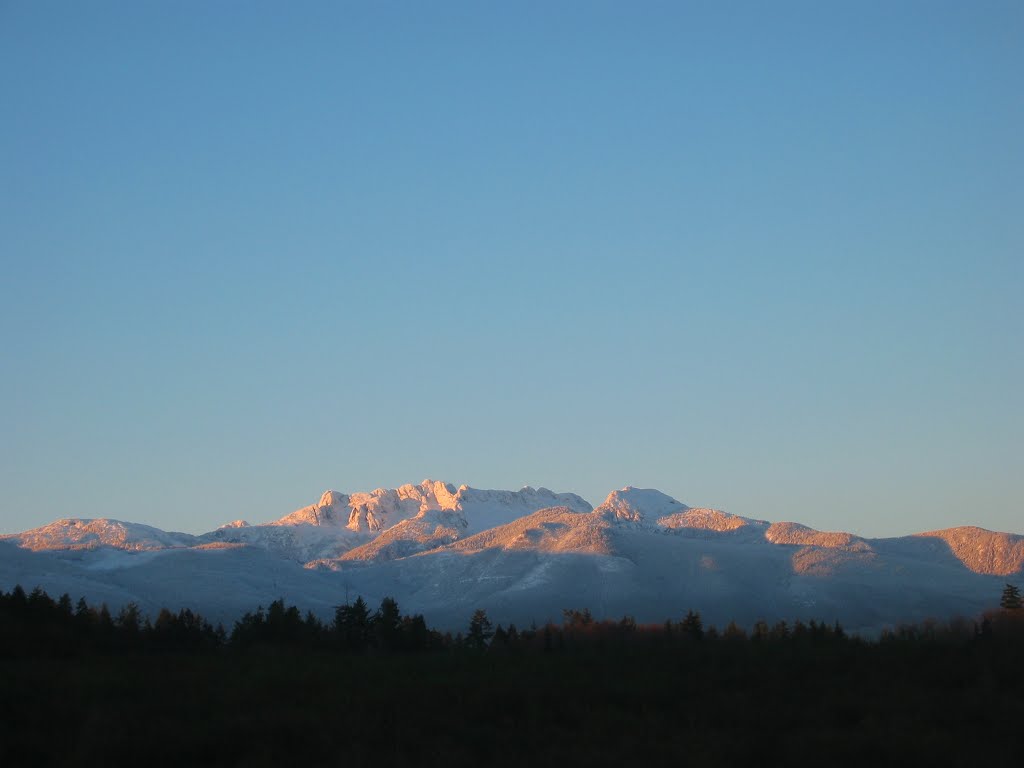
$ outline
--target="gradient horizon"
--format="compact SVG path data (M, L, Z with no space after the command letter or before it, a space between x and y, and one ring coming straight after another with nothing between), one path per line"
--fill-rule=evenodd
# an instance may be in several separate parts
M326 488L352 492L435 479L482 488L541 487L578 493L595 505L622 485L656 488L690 505L876 537L967 524L1024 534L1024 308L1024 7L1017 3L519 3L505 7L466 3L94 3L0 2L0 212L0 403L0 532L16 532L64 517L110 517L195 533L238 518L263 523L317 500Z

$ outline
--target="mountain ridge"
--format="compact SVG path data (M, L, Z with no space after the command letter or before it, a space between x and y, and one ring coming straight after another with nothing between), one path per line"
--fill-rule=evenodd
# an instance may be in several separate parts
M265 524L251 525L240 519L198 536L123 521L67 518L25 532L0 536L0 586L18 583L105 600L131 601L152 608L192 601L194 608L230 619L241 609L285 595L305 608L328 615L347 594L363 594L370 601L389 595L456 627L476 606L494 610L496 618L525 622L560 616L561 607L588 606L598 615L628 614L657 619L694 607L718 621L775 617L833 619L862 628L984 609L1004 579L1024 578L1024 536L965 525L898 537L871 538L840 531L820 531L797 522L760 520L705 507L692 507L660 491L629 486L614 491L596 508L577 495L526 486L518 491L482 490L428 479L418 484L350 494L328 489L317 501Z
M427 478L420 483L351 494L329 489L322 494L319 502L302 507L271 522L253 525L240 518L198 535L164 530L145 524L106 518L61 518L43 526L0 537L32 551L89 549L106 546L127 551L147 551L224 543L257 546L292 555L304 562L331 556L360 560L411 556L501 527L544 509L563 508L570 513L591 513L610 521L662 527L666 529L723 533L746 529L760 533L772 544L873 553L872 542L900 541L912 538L941 540L972 571L993 575L1009 575L1024 570L1024 536L966 525L893 537L869 538L842 531L821 531L798 522L754 520L711 508L693 508L660 491L629 486L612 491L596 509L578 495L525 486L518 491L478 489ZM405 547L393 547L399 540L408 542Z

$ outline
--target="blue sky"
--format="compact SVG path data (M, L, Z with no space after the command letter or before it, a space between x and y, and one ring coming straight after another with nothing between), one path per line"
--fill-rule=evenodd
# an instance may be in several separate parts
M623 484L658 488L684 501L751 516L884 536L965 523L1024 533L1024 308L1024 6L1017 2L541 3L41 2L0 2L0 266L0 531L19 531L63 516L112 517L197 532L239 517L262 523L315 500L326 487L352 491L435 478L482 487L544 486L578 492L595 503Z

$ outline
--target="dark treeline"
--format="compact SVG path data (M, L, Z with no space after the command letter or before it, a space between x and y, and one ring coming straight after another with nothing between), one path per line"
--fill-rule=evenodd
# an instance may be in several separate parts
M784 764L797 766L886 764L1011 765L1024 753L1024 614L1017 594L978 618L900 626L869 640L851 636L834 623L802 622L711 627L694 611L660 624L597 620L586 610L566 609L561 622L536 627L494 626L482 610L455 635L430 629L422 616L405 616L390 598L373 610L361 599L339 608L327 622L279 600L242 617L228 630L186 610L145 616L132 604L112 613L104 607L18 588L0 595L0 765L215 765L399 765L650 764L709 765Z
M874 642L849 636L838 623L757 621L749 630L732 623L721 629L704 624L698 612L690 611L679 621L640 625L629 616L617 621L595 619L588 609L564 609L562 623L519 629L514 624L494 627L484 611L476 610L464 633L442 633L428 627L422 615L402 615L396 600L385 597L375 611L361 598L337 608L333 621L327 622L278 600L245 615L228 631L186 608L174 613L164 607L153 620L131 602L112 615L106 605L90 606L83 598L74 603L67 593L55 600L38 587L28 594L18 585L9 593L0 592L0 652L6 656L138 651L198 653L280 647L349 654L379 654L461 650L496 653L684 649L697 644L735 647L740 644L792 645L798 648L821 645L877 645L922 643L967 644L1015 643L1024 639L1024 610L1007 609L989 612L979 619L904 625L884 631Z

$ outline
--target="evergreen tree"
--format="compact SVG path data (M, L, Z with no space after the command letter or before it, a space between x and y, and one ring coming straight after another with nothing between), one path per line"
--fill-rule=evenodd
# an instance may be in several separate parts
M388 651L397 651L401 643L401 633L402 627L400 610L396 601L390 597L384 597L379 609L372 618L373 628L378 648Z
M577 609L563 609L563 624L568 627L577 628L587 627L593 624L594 620L589 609L585 608L581 610Z
M296 606L286 606L282 597L270 604L266 617L266 627L262 638L268 642L285 644L300 642L305 635L304 627L301 614Z
M490 639L494 634L491 623L483 609L477 609L472 616L466 641L469 646L474 649L480 651L486 647Z
M493 640L493 645L503 647L508 644L508 632L499 624L494 631Z
M703 624L699 613L689 610L686 616L682 622L680 628L685 636L693 640L702 640L704 633Z
M161 608L153 627L153 631L158 632L169 632L173 631L176 620L173 614L166 608Z
M733 620L724 628L723 637L727 639L735 641L738 640L745 640L747 636L745 631Z
M339 606L336 610L333 630L338 642L344 650L357 653L362 652L369 645L370 633L370 618L368 606L360 595L352 605Z
M772 628L770 634L771 639L776 640L785 640L789 638L790 634L789 628L785 620L779 620Z
M75 613L75 617L85 622L91 621L92 616L92 612L83 595L76 604Z
M434 637L426 624L425 618L420 614L403 617L401 627L402 649L412 651L421 651L429 649L434 643Z
M16 584L10 595L11 601L12 604L18 613L23 612L23 608L27 605L27 596L20 584Z
M753 640L760 641L767 640L770 635L769 627L765 621L760 619L755 622L751 636Z
M1022 606L1021 590L1017 586L1007 583L1003 591L1000 602L1000 607L1005 610L1020 610Z
M123 634L133 637L139 632L141 615L138 605L133 602L129 602L122 607L116 619L116 625L121 629Z

